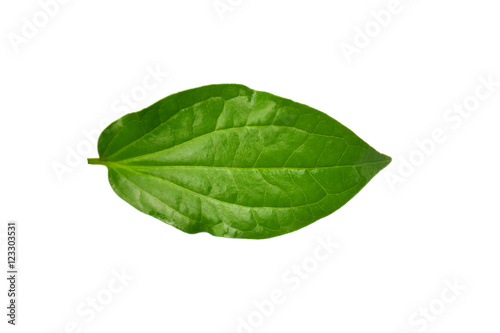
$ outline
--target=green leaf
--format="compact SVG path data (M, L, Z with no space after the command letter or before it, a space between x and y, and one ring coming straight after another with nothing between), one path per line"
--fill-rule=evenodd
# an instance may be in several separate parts
M267 93L253 90L237 83L205 86L173 94L138 112L128 114L113 123L101 133L98 144L99 159L89 159L89 164L101 164L107 166L111 187L121 198L139 210L189 233L207 232L215 236L259 239L273 237L294 231L334 212L361 190L373 176L390 163L391 158L379 153L344 126L324 113L302 104Z

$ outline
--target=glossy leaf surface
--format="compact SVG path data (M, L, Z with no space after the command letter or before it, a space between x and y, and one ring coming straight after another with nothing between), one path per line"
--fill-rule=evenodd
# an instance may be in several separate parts
M390 157L380 154L347 128L324 113L302 104L267 93L253 90L238 84L224 84L200 87L171 95L141 111L129 114L116 121L103 131L98 142L99 159L89 159L89 164L102 164L108 167L109 181L113 189L120 197L139 210L189 233L207 232L216 236L239 238L268 238L294 231L332 213L352 198L373 176L391 162Z

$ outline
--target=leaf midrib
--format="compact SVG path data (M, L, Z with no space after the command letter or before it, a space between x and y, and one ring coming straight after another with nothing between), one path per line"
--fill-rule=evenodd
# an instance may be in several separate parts
M225 169L248 170L273 170L280 169L304 170L327 169L331 169L347 167L355 167L368 165L381 164L386 163L390 160L385 160L374 162L370 162L357 164L341 165L337 165L321 167L258 167L254 166L246 167L218 166L205 166L201 165L197 166L191 165L141 165L123 164L122 161L111 161L99 160L99 163L92 163L95 164L99 164L110 167L117 166L126 169L151 169L174 168L184 168L188 169L192 168L207 169Z

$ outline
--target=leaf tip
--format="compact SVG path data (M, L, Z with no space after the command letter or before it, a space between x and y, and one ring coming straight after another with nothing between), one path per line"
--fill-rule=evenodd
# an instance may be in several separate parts
M392 162L392 158L390 156L383 154L382 154L385 159L385 160L387 164L386 165L390 164Z

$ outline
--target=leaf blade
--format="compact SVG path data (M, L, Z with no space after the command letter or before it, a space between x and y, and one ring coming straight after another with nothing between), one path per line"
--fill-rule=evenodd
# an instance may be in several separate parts
M98 147L100 158L98 163L108 166L110 184L118 195L137 209L189 233L206 232L216 236L242 238L268 238L294 231L330 214L342 206L366 185L373 176L390 163L391 158L377 152L351 131L326 114L302 104L267 93L253 90L241 85L227 84L200 87L171 95L141 111L124 116L105 129L99 139Z

